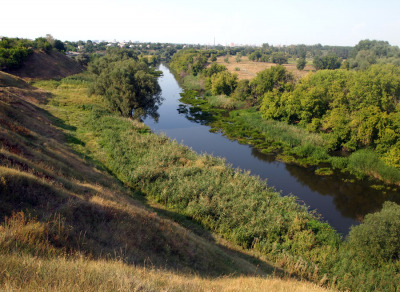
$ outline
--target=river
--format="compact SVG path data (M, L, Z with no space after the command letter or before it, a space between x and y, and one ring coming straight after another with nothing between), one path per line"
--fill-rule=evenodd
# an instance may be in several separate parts
M305 204L322 216L322 220L327 222L343 235L347 234L351 226L359 224L360 220L366 214L380 209L384 201L388 200L400 202L399 192L381 191L369 187L369 182L361 181L353 183L348 181L344 175L340 174L329 176L319 176L314 174L314 169L302 167L277 161L271 156L263 154L250 146L240 144L236 141L231 141L220 133L209 133L210 128L197 120L187 119L191 107L179 101L182 90L175 78L166 66L160 65L163 76L158 79L161 87L163 101L158 110L159 116L158 123L151 119L146 119L145 123L156 133L163 133L167 136L178 141L199 153L206 153L225 158L228 164L249 171L253 174L267 180L268 185L274 187L284 195L292 194L296 196L301 204Z

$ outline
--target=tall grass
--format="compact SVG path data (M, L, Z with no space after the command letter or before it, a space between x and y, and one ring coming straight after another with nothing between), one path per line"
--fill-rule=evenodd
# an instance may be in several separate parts
M389 166L382 161L374 151L370 150L359 150L350 155L348 161L348 168L351 172L360 177L369 176L382 180L388 183L400 184L400 169L395 167Z
M238 101L220 94L219 96L208 96L207 99L210 106L214 108L219 108L232 110L235 109L243 108L244 106L244 102Z
M199 91L199 92L204 90L205 89L204 85L204 81L200 76L186 75L182 80L184 87L188 89L189 90Z

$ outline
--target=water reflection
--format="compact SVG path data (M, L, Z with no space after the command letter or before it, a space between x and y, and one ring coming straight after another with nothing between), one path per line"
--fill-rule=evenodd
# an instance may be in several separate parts
M200 107L185 105L187 104L179 104L177 109L178 113L184 115L186 119L193 122L198 124L205 125L208 123L212 122L214 120L212 115L211 114L207 112L203 112Z
M157 94L153 95L153 96L148 98L139 104L137 108L133 110L133 118L138 119L142 121L148 118L152 118L154 121L158 122L160 115L158 112L159 108L162 103L164 99L163 95L162 94L162 89L160 88Z

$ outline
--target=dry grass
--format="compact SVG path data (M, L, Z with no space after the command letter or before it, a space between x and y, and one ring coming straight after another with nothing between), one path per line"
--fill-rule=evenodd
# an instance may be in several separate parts
M229 56L229 63L224 62L225 56L217 57L217 63L226 66L230 72L239 74L238 75L239 80L246 79L251 79L255 77L257 73L264 70L272 67L277 65L273 63L256 62L249 60L247 56L241 57L241 62L236 62L236 56ZM303 71L298 71L295 64L284 64L283 66L297 78L300 78L306 75L311 71L315 68L311 65L307 65ZM235 70L236 67L240 68L240 72Z
M120 261L99 260L95 261L80 257L69 259L64 258L48 259L36 258L28 256L6 256L0 255L0 289L7 291L122 291L244 291L297 291L301 292L328 291L311 283L289 279L254 277L226 277L215 279L209 279L194 275L184 275L174 272L146 267L137 267L126 264Z

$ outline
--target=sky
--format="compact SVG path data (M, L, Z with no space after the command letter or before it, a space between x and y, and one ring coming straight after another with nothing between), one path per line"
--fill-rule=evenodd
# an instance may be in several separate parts
M114 0L0 0L0 36L15 37L33 39L50 34L56 39L74 41L83 40L130 41L193 44L213 44L215 39L216 44L228 45L232 43L237 44L260 45L267 42L271 45L312 44L353 46L363 39L388 41L392 45L400 46L400 0L248 0L244 1L232 0Z

